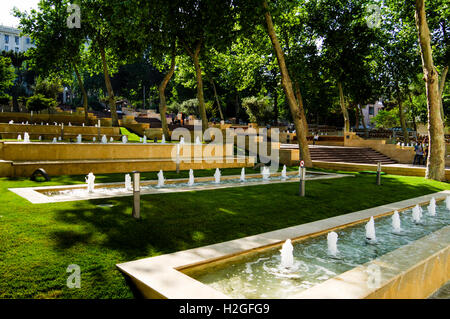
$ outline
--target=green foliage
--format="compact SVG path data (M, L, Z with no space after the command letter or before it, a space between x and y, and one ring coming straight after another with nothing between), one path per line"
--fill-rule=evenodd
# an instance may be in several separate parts
M10 98L12 97L6 94L2 94L4 95L0 95L0 105L8 105L10 102L12 98Z
M15 76L14 68L11 64L11 59L7 57L0 56L0 94L3 93L13 86L16 75Z
M273 104L270 99L266 97L262 98L256 97L247 97L242 100L242 106L246 111L249 117L250 122L261 124L266 124L270 123L273 119Z
M56 107L58 103L54 99L45 97L43 94L36 94L28 98L28 99L26 103L27 108L29 111L33 111L38 112L45 110L53 111L55 107Z
M58 79L41 79L39 78L35 86L35 95L40 94L49 99L51 99L56 100L59 94L63 92L62 80Z
M390 110L387 110L381 109L376 116L371 119L372 123L375 124L376 128L382 128L387 129L400 126L400 120L399 115L398 108L394 108Z
M197 98L193 99L191 99L183 101L180 105L179 112L181 112L187 115L194 115L198 116L199 114L199 109L198 111L199 103L199 102Z

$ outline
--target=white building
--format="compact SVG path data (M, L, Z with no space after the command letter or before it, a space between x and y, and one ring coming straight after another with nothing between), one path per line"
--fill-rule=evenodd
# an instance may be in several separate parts
M381 101L378 101L373 104L369 104L365 106L362 107L362 113L364 118L364 122L368 128L374 125L371 123L371 119L377 115L378 113L384 106Z
M28 50L29 48L34 46L31 39L25 36L20 36L20 30L15 28L0 25L0 51L7 51L24 52Z

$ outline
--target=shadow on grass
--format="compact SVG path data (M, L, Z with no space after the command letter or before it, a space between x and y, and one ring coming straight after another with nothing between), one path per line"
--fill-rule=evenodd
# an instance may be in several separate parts
M57 222L82 226L84 232L74 235L70 230L54 232L57 247L70 247L75 244L93 241L98 245L108 250L119 252L123 258L120 262L167 253L225 241L300 224L361 210L431 193L440 191L445 188L443 183L436 183L413 177L384 177L382 187L376 187L374 177L362 176L329 180L319 180L307 182L306 191L307 196L303 198L297 196L298 183L287 183L203 191L141 196L141 220L135 220L131 217L132 205L132 197L126 197L111 199L73 202L72 208L57 210L55 218ZM103 203L115 205L111 208L94 206Z

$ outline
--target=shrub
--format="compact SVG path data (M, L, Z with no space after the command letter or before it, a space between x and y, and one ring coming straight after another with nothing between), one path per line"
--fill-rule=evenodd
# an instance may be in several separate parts
M30 111L41 112L39 111L47 110L52 111L58 104L55 99L50 98L46 98L44 95L40 94L36 94L28 98L28 99L26 103L27 109Z
M266 124L272 122L274 117L273 110L273 106L269 98L265 97L264 98L260 98L252 96L253 97L247 97L242 100L242 105L246 112L249 117L250 122L261 124Z
M0 95L0 105L9 105L9 104L11 100L11 96L10 96L6 94L2 95Z

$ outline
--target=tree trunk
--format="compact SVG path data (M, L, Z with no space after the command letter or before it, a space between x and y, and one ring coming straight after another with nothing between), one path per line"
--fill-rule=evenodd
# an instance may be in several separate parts
M168 84L174 73L175 67L176 50L174 46L172 53L171 61L171 65L169 70L164 77L158 88L160 101L159 108L163 133L165 137L165 140L169 141L171 138L169 132L166 116L166 108L167 110L165 91Z
M202 44L202 41L198 41L194 50L192 51L186 43L181 39L180 39L184 46L186 50L193 60L194 65L196 74L197 88L197 97L199 104L199 111L202 121L202 131L204 132L208 127L208 121L206 113L205 101L204 100L203 89L202 72L199 60L200 56L200 52Z
M415 132L417 132L417 126L415 112L413 112L412 121L413 119L413 127ZM412 110L416 110L415 109L411 95L411 91L408 91L408 95L410 103Z
M399 114L400 122L403 134L405 144L410 142L409 137L409 133L407 129L406 119L405 117L405 113L403 109L402 96L401 98L400 88L398 83L396 83L397 95L397 102L399 110Z
M273 94L274 96L274 112L275 121L274 123L276 127L278 124L279 111L278 108L278 93L276 89L275 89Z
M340 100L340 104L344 119L344 133L349 132L350 130L350 121L348 111L346 106L345 103L342 85L342 84L340 81L337 83L338 87Z
M302 119L303 125L307 136L309 129L305 113L304 108L303 99L301 93L300 87L298 81L295 81L295 89L296 97L301 116L302 116Z
M119 126L118 118L115 101L113 89L111 83L107 65L105 51L103 47L100 47L100 51L104 73L105 83L108 93L108 98L112 121L112 126Z
M312 162L307 141L307 132L303 122L304 114L301 113L298 101L296 100L291 81L286 65L283 52L275 32L267 1L263 0L262 4L265 11L264 14L268 32L270 38L276 55L281 74L282 84L290 109L294 124L296 128L300 159L304 161L306 167L312 167Z
M363 115L361 104L358 104L358 111L360 116L361 122L365 131L367 131L367 126L365 122L364 113Z
M209 81L211 84L213 89L214 95L217 105L219 111L220 117L222 121L224 120L224 116L222 110L219 98L217 94L217 92L215 84L212 78L210 77L209 76Z
M415 19L418 32L418 37L420 45L423 71L426 88L428 116L429 152L426 171L426 178L441 181L445 181L445 143L443 123L440 112L440 102L438 74L433 63L430 33L426 19L425 6L424 0L416 0L415 7Z
M441 99L440 100L440 106L441 118L444 122L445 116L445 115L443 107L443 94L445 86L446 77L448 72L448 66L446 66L443 71L442 73L440 82L439 87L439 94Z
M355 129L359 129L360 119L359 104L357 103L355 103Z
M89 121L88 116L88 97L81 77L77 67L75 63L73 63L73 67L74 71L76 74L78 83L80 87L82 94L83 102L83 106L85 114L85 119L86 125L90 124L87 122Z
M236 121L236 124L239 124L239 116L240 108L239 99L239 95L238 91L236 91L235 102Z

